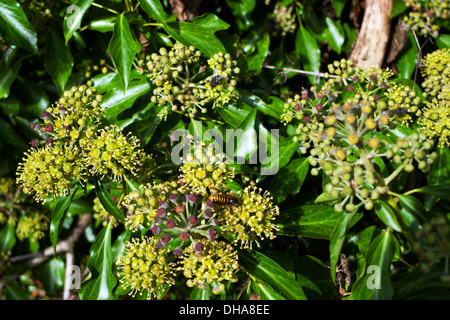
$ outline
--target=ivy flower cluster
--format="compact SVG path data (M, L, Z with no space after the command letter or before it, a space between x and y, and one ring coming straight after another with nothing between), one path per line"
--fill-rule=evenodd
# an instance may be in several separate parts
M237 65L237 61L232 59L230 54L217 53L205 61L200 51L196 50L193 46L187 47L177 41L169 51L165 47L160 48L159 53L153 53L147 56L144 61L140 62L143 72L147 72L150 79L155 86L151 100L161 106L170 105L171 111L179 111L193 118L197 112L206 113L209 107L213 108L225 105L233 99L236 82L236 76L240 71ZM166 118L169 110L163 109L160 114L161 118Z
M436 23L436 20L440 19L444 20L448 18L450 4L448 0L433 0L429 1L421 0L404 0L405 3L410 9L409 13L403 17L403 24L407 27L419 32L420 35L427 36L427 35L438 36L439 32L439 27Z
M40 208L31 202L30 200L16 184L13 178L8 178L2 177L0 180L0 224L10 224L15 225L15 230L18 238L21 242L28 238L32 241L36 241L41 239L45 236L45 232L48 228L48 218L44 208Z
M296 20L297 18L295 14L295 7L291 5L289 6L281 6L278 2L275 6L273 17L273 34L279 34L283 37L290 33L294 33L297 27Z
M433 143L426 135L412 132L402 137L387 135L392 129L399 128L401 123L408 123L418 108L420 100L410 88L399 84L392 84L387 81L392 71L372 68L365 70L354 67L351 62L343 59L328 66L329 72L327 80L310 90L303 89L301 94L287 101L282 119L287 123L297 123L296 133L293 138L303 144L303 153L310 151L309 162L314 167L310 172L316 176L321 169L330 179L324 191L335 201L334 209L339 212L345 209L350 212L355 210L357 202L362 202L367 210L373 209L373 201L389 191L388 184L403 170L409 172L413 170L415 164L426 173L438 155L432 151ZM390 176L383 178L379 168L385 167L383 158L392 160L397 167Z
M417 113L418 117L419 130L432 139L437 138L440 145L449 145L450 127L450 49L440 49L428 54L423 60L422 71L425 80L422 85L424 88L424 96L427 101L426 107Z
M168 259L167 254L167 250L158 246L156 238L151 237L144 237L141 239L133 238L132 241L127 242L125 250L119 257L117 261L120 271L120 276L119 280L122 284L123 288L129 290L130 295L135 296L138 292L142 295L145 290L147 293L147 299L160 298L165 294L165 286L170 286L174 284L175 266Z
M213 155L211 145L204 145L200 148L191 145L192 151L186 161L177 180L141 185L139 189L130 192L123 200L128 210L126 217L126 226L133 231L145 229L150 230L157 247L165 250L169 260L177 264L177 271L183 270L183 274L187 279L187 287L196 286L202 290L209 286L216 295L225 289L224 281L237 281L236 274L239 268L236 251L233 246L219 239L223 236L228 242L235 243L241 242L241 247L249 247L265 238L275 238L276 225L272 222L279 213L278 207L274 206L270 194L252 186L246 188L240 192L234 193L228 188L226 183L233 175L226 162L222 162L219 153ZM214 187L218 187L219 194L214 192ZM123 268L123 261L118 261L119 265Z
M83 85L64 92L62 97L54 104L42 112L42 121L31 123L32 128L39 132L43 136L44 141L33 139L30 143L32 147L25 153L24 162L19 163L17 174L17 182L21 184L25 193L33 193L37 201L45 201L48 196L66 195L76 182L84 182L89 175L108 176L115 180L121 180L127 171L135 174L141 164L141 159L146 156L139 148L139 141L136 137L129 135L124 135L121 128L113 125L100 129L99 124L104 115L100 105L103 96L97 94L97 89Z
M414 245L414 250L418 255L421 261L420 269L424 272L429 272L431 265L440 259L444 259L447 261L444 272L441 276L441 282L450 283L450 277L448 271L448 261L450 258L450 241L449 237L450 233L450 225L447 219L443 216L431 218L428 222L424 223L423 228L417 230L416 235L418 240Z

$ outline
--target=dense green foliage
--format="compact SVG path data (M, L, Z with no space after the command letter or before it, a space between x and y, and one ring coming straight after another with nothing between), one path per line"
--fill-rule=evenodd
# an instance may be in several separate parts
M167 0L3 0L0 4L0 295L1 299L83 299L249 299L257 295L263 300L350 299L449 299L450 219L450 32L447 1L393 1L391 24L403 26L392 35L400 47L392 45L382 68L361 69L348 58L361 23L363 9L354 1L241 0L205 1L204 6L176 11ZM80 267L81 288L69 288L71 266ZM218 133L224 140L207 139ZM188 154L180 160L181 150Z

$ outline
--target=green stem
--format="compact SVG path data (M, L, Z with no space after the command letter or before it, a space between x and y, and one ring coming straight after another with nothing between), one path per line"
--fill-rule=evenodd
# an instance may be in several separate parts
M120 13L119 12L112 9L104 6L100 4L93 2L92 5L97 7L108 11L115 14L120 15Z

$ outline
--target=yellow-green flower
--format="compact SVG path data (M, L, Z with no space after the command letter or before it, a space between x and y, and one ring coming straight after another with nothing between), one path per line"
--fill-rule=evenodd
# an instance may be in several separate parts
M140 295L147 291L147 299L157 298L160 299L165 291L166 287L175 284L174 278L175 274L174 265L168 259L167 250L158 247L157 239L150 237L144 237L141 239L134 238L126 243L126 247L124 251L119 257L117 263L119 271L118 274L121 285L125 290L130 290L129 294L135 296L138 291Z
M237 253L232 246L223 242L209 241L203 240L192 244L185 249L177 270L182 270L184 276L188 279L186 283L187 287L192 287L196 286L203 290L211 286L214 294L218 294L226 289L224 283L226 281L237 282L236 272L238 271L239 266Z
M19 239L22 241L29 238L33 241L36 241L43 238L45 235L45 233L48 229L48 222L45 216L37 212L34 212L29 214L31 215L22 216L19 220L16 226L16 231Z
M37 149L31 148L25 155L24 162L19 164L17 172L17 183L21 185L23 192L29 194L34 193L34 196L37 201L45 201L49 195L57 196L67 194L71 188L77 181L85 179L85 175L84 168L82 164L83 159L81 151L77 146L68 144L60 145L56 144L54 145L49 145L43 148Z
M429 103L424 109L418 120L419 127L419 131L425 133L428 137L432 139L437 138L441 146L449 145L450 127L450 105L442 103Z
M85 146L87 155L85 161L86 165L90 167L90 173L102 176L108 175L113 177L113 180L118 181L122 180L128 170L134 176L141 165L141 151L139 148L139 139L131 135L124 135L121 128L114 124L99 131L99 135L93 138L89 144Z
M275 238L274 232L278 227L272 222L279 214L279 208L273 204L272 199L268 190L262 193L262 189L253 186L249 186L243 190L240 200L240 205L229 208L224 208L221 213L225 221L227 231L236 236L235 243L240 242L242 247L247 248L251 248L254 241L259 247L259 241L266 238L271 239Z

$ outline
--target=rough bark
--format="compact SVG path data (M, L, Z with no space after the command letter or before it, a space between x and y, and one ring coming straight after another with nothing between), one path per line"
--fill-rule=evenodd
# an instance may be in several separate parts
M390 30L390 15L392 8L393 0L365 0L365 10L362 24L358 36L357 40L349 58L359 67L366 68L374 67L381 68L384 60L389 40Z

